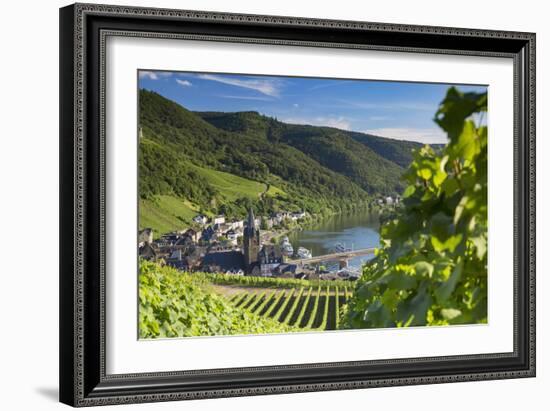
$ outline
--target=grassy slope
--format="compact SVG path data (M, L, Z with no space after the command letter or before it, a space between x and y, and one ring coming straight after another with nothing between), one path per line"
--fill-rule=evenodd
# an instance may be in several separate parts
M183 229L189 226L192 218L197 214L198 210L192 203L173 196L165 195L159 195L153 200L140 199L139 210L139 228L142 229L147 227L153 229L155 234L155 238L160 234Z
M246 179L230 173L200 167L190 164L190 165L198 174L202 176L227 199L231 201L243 197L248 197L256 200L267 188L266 184ZM269 194L283 191L273 187L273 192L270 186Z
M156 195L154 200L140 199L139 228L142 229L146 227L153 228L155 235L183 229L190 225L193 217L198 214L200 210L198 206L186 200L170 195ZM209 184L217 189L223 197L229 201L233 201L240 197L247 196L256 200L267 188L266 184L261 183L250 180L228 173L200 167L190 164L189 166L202 177L207 180ZM266 194L272 196L286 194L280 189L271 185Z

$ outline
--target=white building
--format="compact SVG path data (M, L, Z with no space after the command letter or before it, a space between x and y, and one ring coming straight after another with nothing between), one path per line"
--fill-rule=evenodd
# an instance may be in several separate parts
M234 220L230 222L231 229L236 230L242 230L244 227L244 220Z
M213 222L215 224L224 224L225 222L225 216L223 215L219 215L214 217Z
M292 219L294 220L298 220L303 218L307 215L306 214L304 211L301 211L297 212L293 212L291 215Z
M203 225L207 223L208 219L206 216L202 215L198 215L193 218L193 222L197 223L198 224Z

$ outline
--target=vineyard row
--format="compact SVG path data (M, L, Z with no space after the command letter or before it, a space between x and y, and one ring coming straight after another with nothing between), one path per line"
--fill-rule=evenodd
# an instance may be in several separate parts
M235 306L246 309L256 315L277 320L282 323L308 330L333 330L338 329L339 321L339 311L351 295L348 287L312 286L258 293L244 291L231 297L231 301Z

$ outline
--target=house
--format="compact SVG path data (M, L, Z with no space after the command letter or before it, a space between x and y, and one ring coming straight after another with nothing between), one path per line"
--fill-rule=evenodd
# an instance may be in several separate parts
M157 256L157 252L156 251L150 243L144 243L143 245L139 247L138 253L141 258L148 260L156 260Z
M237 244L237 236L238 238L237 232L232 229L230 229L225 233L225 237L231 242L235 245Z
M260 265L260 274L263 276L272 276L273 274L279 266L279 265L283 263L283 255L281 249L278 245L269 244L263 246L258 256L258 260Z
M187 262L189 269L193 269L199 267L206 253L206 248L197 246L193 246L186 250L185 258Z
M223 215L218 215L213 218L213 223L216 224L224 224L225 222L225 216Z
M189 267L188 262L184 255L183 251L181 249L177 249L172 252L166 260L167 265L182 271L188 271Z
M179 249L187 248L193 245L194 243L193 239L189 236L188 235L184 235L184 236L179 237L177 241L170 247L174 248Z
M274 225L277 225L282 223L283 219L282 213L278 212L274 212L276 213L272 213L270 217L273 222Z
M202 240L206 242L213 241L217 238L217 234L212 226L208 226L202 233Z
M199 241L202 236L202 231L198 231L192 228L189 228L189 229L185 231L184 236L188 236L189 237L196 243Z
M307 214L303 211L299 211L297 212L293 212L291 215L292 219L297 220L304 218L306 215Z
M193 222L194 222L200 225L204 225L208 222L208 218L205 216L201 214L199 214L193 218Z
M138 242L140 246L145 244L146 243L150 244L153 243L153 230L150 228L146 228L140 231L139 230L138 238Z
M236 230L242 230L244 227L244 220L237 220L235 219L230 222L231 229Z
M387 196L385 199L386 204L388 205L392 205L394 202L393 198L391 196Z
M201 269L208 272L221 272L225 273L227 272L238 273L242 271L244 274L245 268L245 263L243 253L236 251L224 251L220 252L214 252L206 254L202 260Z

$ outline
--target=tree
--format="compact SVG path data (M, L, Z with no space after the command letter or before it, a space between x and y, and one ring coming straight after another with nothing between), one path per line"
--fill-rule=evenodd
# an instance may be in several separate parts
M364 267L362 277L357 281L355 292L341 319L345 328L359 328L472 323L487 322L487 126L475 123L474 118L480 121L487 108L487 93L462 93L452 86L448 91L433 120L447 133L449 141L446 147L437 153L428 145L415 152L414 159L404 176L408 184L402 196L404 207L381 228L381 244L374 259Z

